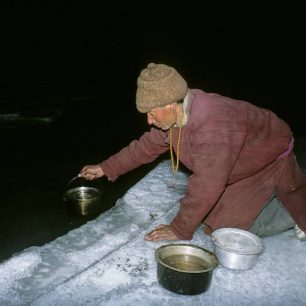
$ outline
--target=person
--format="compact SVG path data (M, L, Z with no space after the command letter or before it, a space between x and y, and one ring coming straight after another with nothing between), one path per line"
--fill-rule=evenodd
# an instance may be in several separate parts
M306 223L306 179L294 155L294 138L290 127L272 111L254 105L246 101L238 100L215 93L209 93L199 89L190 89L185 80L174 67L163 64L150 63L141 72L137 79L136 106L139 112L146 114L150 130L121 150L100 163L95 165L87 165L82 168L79 175L89 180L105 176L113 183L119 176L144 164L151 162L166 151L170 150L173 174L177 171L180 162L191 171L187 184L186 193L180 200L179 210L170 224L161 224L145 236L146 240L152 241L165 240L191 240L195 231L202 222L205 233L209 235L216 229L224 227L233 227L247 230L261 237L274 235L295 227L297 239L305 239Z

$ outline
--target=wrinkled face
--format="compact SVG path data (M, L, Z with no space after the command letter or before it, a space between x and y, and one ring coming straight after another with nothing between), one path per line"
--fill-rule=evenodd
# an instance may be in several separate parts
M172 104L161 107L158 107L153 109L149 112L147 114L147 121L149 125L153 125L163 130L167 130L169 129L176 123L177 119L177 105L176 103L172 103Z

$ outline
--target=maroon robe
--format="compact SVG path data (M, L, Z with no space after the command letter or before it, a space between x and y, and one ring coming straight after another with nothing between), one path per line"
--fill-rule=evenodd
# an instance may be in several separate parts
M253 105L247 102L233 99L216 94L207 93L197 89L191 89L191 100L187 107L188 115L188 122L182 129L180 149L180 160L192 173L188 179L186 194L180 201L180 208L176 216L171 223L171 228L179 239L192 239L193 234L202 221L211 230L223 227L233 227L248 229L272 195L276 195L302 230L306 232L306 179L297 162L293 153L288 150L289 144L292 139L292 133L288 125L271 111ZM163 131L153 127L138 140L132 141L129 145L100 164L105 174L111 181L115 181L117 177L141 165L152 161L169 149L169 131ZM173 128L173 148L175 151L178 138L178 128Z

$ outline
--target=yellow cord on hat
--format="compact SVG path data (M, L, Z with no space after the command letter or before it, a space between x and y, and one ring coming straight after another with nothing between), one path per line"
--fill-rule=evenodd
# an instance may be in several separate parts
M170 130L170 153L172 166L173 182L174 188L176 183L175 180L175 175L178 170L179 166L180 147L181 140L182 124L180 124L179 128L179 132L177 144L176 155L176 162L174 161L173 150L173 132L171 127Z

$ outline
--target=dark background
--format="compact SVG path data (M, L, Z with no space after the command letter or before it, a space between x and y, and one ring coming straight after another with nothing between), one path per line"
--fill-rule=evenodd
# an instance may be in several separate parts
M85 164L96 163L118 150L147 129L145 117L137 112L135 106L136 79L140 72L149 62L164 63L175 67L186 79L190 88L197 88L245 100L272 110L289 123L297 137L306 135L304 86L305 78L305 21L302 8L294 5L256 6L248 3L244 6L240 5L201 2L201 7L190 2L168 4L155 2L136 4L125 2L102 3L97 1L70 2L32 1L24 2L0 1L1 23L0 115L18 114L20 120L2 120L0 124L1 150L0 160L1 178L0 260L5 259L14 253L32 245L41 245L90 220L96 216L77 216L68 211L61 200L67 183ZM108 208L156 164L152 164L141 168L122 177L114 184L102 179L95 182L103 192L103 211ZM48 122L38 122L35 118L50 117L56 118Z

